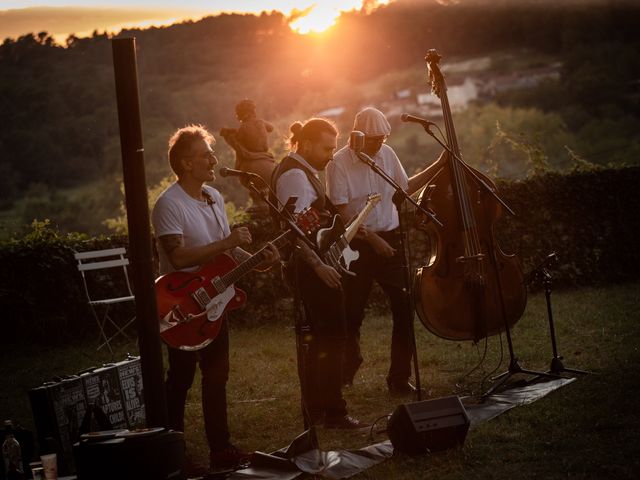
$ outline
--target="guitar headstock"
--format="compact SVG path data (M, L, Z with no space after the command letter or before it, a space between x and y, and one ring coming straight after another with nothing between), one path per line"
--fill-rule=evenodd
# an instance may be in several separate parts
M366 201L372 205L374 205L381 201L381 195L378 193L371 193L373 194L369 194Z
M432 92L438 97L440 98L441 94L446 88L443 75L440 69L439 64L441 57L435 49L430 49L425 57L428 67L429 76L428 77Z
M296 215L296 225L307 235L309 235L320 228L320 216L317 210L311 207L308 207Z

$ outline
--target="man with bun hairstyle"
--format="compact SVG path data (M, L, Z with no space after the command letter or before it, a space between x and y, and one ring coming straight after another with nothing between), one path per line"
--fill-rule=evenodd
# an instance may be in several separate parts
M347 319L347 341L343 371L343 384L352 384L357 371L363 360L360 348L360 330L364 317L365 308L374 280L379 284L389 300L392 316L391 360L386 381L391 394L407 394L416 390L410 382L412 353L411 324L412 314L405 287L403 266L406 262L398 234L399 218L393 199L394 189L357 156L348 145L337 151L327 170L327 194L343 218L348 220L358 213L364 206L370 193L380 193L381 200L367 217L350 245L359 252L359 258L351 264L350 268L356 275L345 280ZM425 185L434 172L433 165L409 178L393 149L385 143L391 131L390 125L383 113L373 107L366 107L356 115L353 128L365 134L363 151L407 193L412 194Z
M356 429L367 427L364 423L348 415L341 389L342 374L341 370L346 336L346 320L341 275L332 267L323 263L316 253L303 242L299 241L288 262L287 273L292 287L298 290L302 301L305 321L310 330L304 340L308 347L301 370L301 379L304 415L306 425L324 424L325 428ZM280 202L285 205L291 197L296 199L294 210L297 214L308 207L313 207L322 213L331 208L326 198L324 184L318 175L333 158L338 133L334 125L325 119L313 118L304 123L296 122L290 127L292 134L290 139L291 151L277 166L272 177L272 186Z

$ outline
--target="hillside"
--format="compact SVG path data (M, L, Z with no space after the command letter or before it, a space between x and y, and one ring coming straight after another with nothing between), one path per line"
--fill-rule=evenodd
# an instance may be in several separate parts
M436 48L443 56L443 66L481 57L490 59L483 68L466 67L448 74L452 84L469 77L485 83L518 72L556 65L557 76L529 86L479 95L455 116L463 150L469 162L503 177L527 175L532 151L538 148L551 168L569 168L571 163L565 147L593 163L637 163L640 125L639 82L640 6L627 2L550 3L476 2L445 6L438 3L401 1L370 13L345 13L334 28L323 35L303 36L291 32L282 14L222 15L166 27L121 32L120 36L136 36L148 182L152 187L169 174L166 159L166 140L171 131L187 123L203 123L213 131L236 124L232 110L237 101L248 96L257 102L260 114L278 125L272 148L281 155L289 124L332 107L341 107L335 119L342 131L349 132L354 112L367 103L396 112L405 107L421 111L416 97L427 92L423 55L428 48ZM121 168L109 35L96 33L89 39L68 38L63 48L45 33L6 40L0 47L0 174L0 208L11 210L10 217L24 223L36 216L51 218L65 230L103 231L102 219L116 215L121 198L119 183ZM394 120L399 135L392 139L409 171L431 159L438 149L413 126L399 127ZM233 183L220 185L226 195L241 206L247 198ZM217 148L223 164L231 165L232 155L221 141ZM398 92L409 91L410 105L398 100Z

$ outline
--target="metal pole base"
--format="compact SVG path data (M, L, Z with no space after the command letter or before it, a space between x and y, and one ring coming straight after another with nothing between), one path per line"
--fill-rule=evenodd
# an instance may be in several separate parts
M562 357L556 357L558 356L552 358L550 366L550 370L547 372L552 374L559 375L563 372L567 372L581 374L592 374L593 372L565 367L562 361Z
M547 377L555 379L562 378L561 376L555 373L535 371L522 368L518 363L518 359L514 357L511 360L507 371L491 379L495 383L481 396L480 403L484 402L487 398L502 386L513 376L517 374L522 374Z

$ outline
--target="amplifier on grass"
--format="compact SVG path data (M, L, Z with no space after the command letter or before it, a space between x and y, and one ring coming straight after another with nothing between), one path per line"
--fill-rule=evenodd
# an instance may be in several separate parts
M120 383L120 388L126 416L127 428L132 429L144 427L146 422L145 407L143 392L143 385L141 364L138 356L133 360L126 360L116 363L115 366L118 372Z
M77 376L73 376L58 382L48 382L29 391L29 395L40 449L55 449L58 456L58 468L63 473L68 473L74 471L72 445L79 436L79 430L86 411L87 405L81 378Z
M388 423L387 430L395 451L413 455L444 450L463 444L470 424L469 418L458 396L450 396L435 399L399 405L394 411Z
M80 427L87 412L93 406L97 407L105 414L111 429L125 428L134 429L145 425L145 411L143 394L141 366L139 357L130 357L123 361L87 371L69 377L57 382L47 382L29 392L34 420L41 448L53 442L58 455L60 468L63 473L75 472L72 450L72 446L80 437Z

